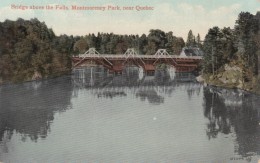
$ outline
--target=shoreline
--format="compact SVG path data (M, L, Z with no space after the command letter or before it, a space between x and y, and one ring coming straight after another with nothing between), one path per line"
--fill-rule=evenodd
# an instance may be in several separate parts
M16 82L8 81L4 81L0 82L0 86L9 85L24 84L24 83L35 82L39 81L40 82L47 80L54 79L56 78L70 76L71 74L71 72L67 72L59 75L53 75L45 77L35 79L20 81Z
M240 88L242 87L235 86L231 84L223 84L225 83L220 84L216 84L216 81L211 82L211 81L208 80L210 79L205 79L205 76L201 75L200 75L196 77L196 81L204 85L204 86L217 87L219 88L230 89L243 91L249 93L257 95L260 95L260 90L245 88Z

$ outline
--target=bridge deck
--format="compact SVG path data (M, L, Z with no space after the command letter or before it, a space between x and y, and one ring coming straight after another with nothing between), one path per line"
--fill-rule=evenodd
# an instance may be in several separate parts
M131 56L123 55L118 55L114 54L116 55L111 54L95 55L83 55L85 54L79 56L75 56L72 58L98 58L115 59L121 59L132 58L139 59L137 58L146 59L156 59L160 58L165 59L191 59L200 60L203 58L200 56L193 56L183 57L175 55L129 55Z

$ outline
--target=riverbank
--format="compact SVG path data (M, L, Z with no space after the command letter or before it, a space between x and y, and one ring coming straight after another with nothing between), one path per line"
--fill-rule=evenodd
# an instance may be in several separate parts
M226 88L235 89L239 89L253 93L258 94L260 94L260 77L258 77L256 76L249 80L245 82L246 81L242 81L242 69L237 66L235 66L225 65L223 68L215 72L215 74L203 74L199 76L196 78L198 82L203 83L209 85Z
M36 81L41 81L55 78L63 76L70 75L71 73L71 71L63 71L59 72L47 75L44 76L37 72L34 73L32 77L28 78L25 78L21 80L4 80L0 78L0 87L1 85L10 84L16 84L29 82Z

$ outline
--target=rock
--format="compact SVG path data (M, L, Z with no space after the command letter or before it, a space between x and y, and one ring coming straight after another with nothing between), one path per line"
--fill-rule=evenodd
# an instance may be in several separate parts
M224 86L228 87L232 87L236 86L237 88L244 89L244 85L242 83L242 71L240 67L238 66L231 66L227 64L226 64L220 69L219 69L215 75L211 75L209 78L208 82L212 84Z
M224 68L226 70L223 72L221 72L216 76L220 77L218 76L222 76L222 77L218 79L224 84L240 84L238 83L241 78L241 71L240 73L241 69L240 68L236 66L232 66L232 67L226 64Z
M219 78L219 79L222 83L226 84L228 81L226 78L222 77L223 78Z
M241 68L237 66L232 66L232 67L227 64L226 63L224 67L225 71L233 71L231 70L236 71L240 71L241 73Z
M205 81L203 77L202 76L201 74L200 76L196 77L196 80L201 83L203 83Z
M242 89L243 88L243 84L241 83L236 87Z
M225 65L224 67L225 71L229 71L230 70L230 66L226 64Z
M221 78L223 74L221 73L217 75L217 78Z
M33 77L32 75L32 80L37 80L42 79L42 75L37 71L35 71Z

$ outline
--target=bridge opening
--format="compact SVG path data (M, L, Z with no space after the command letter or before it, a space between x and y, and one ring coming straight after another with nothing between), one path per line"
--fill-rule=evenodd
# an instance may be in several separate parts
M77 68L72 71L72 80L73 78L74 82L83 83L87 86L92 86L96 83L98 83L104 80L109 77L108 70L102 66L97 66L97 65L95 66L90 66Z

